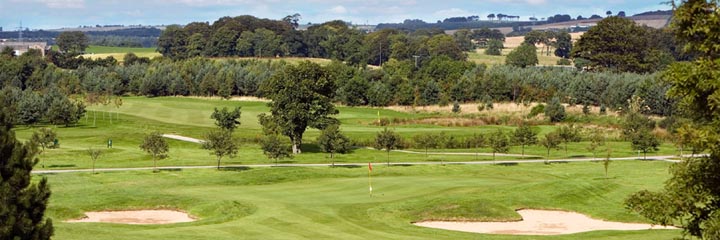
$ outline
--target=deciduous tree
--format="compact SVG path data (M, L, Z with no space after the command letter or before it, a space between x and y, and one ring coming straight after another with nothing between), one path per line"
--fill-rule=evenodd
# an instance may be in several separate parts
M211 154L215 155L217 160L217 168L219 171L221 161L223 157L227 156L232 158L236 156L238 151L239 146L236 139L232 135L232 131L227 129L220 128L215 130L210 131L206 136L206 141L202 143L202 148L211 151Z
M402 146L401 143L402 139L398 134L391 130L385 128L384 130L378 133L375 139L375 148L379 150L384 149L387 153L387 165L390 166L390 151L398 148Z
M325 70L317 64L306 61L296 65L288 65L282 72L276 74L271 78L264 82L261 88L266 95L272 100L269 104L271 115L260 114L259 118L262 126L273 125L283 135L289 137L292 144L293 154L300 154L303 135L308 127L322 129L331 124L337 123L337 120L328 116L338 113L331 101L334 96L335 86Z
M331 125L321 131L320 135L317 139L318 144L321 150L322 151L330 154L330 157L332 161L332 165L334 166L334 154L337 153L341 153L341 154L349 152L351 150L351 146L350 139L341 133L338 125Z
M161 159L166 157L169 150L169 147L166 141L159 132L152 132L144 137L143 141L139 147L144 151L151 155L154 163L153 170L155 172L157 172L157 160Z

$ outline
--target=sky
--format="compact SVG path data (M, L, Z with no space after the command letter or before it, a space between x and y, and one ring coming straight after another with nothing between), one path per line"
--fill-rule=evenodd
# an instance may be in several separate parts
M534 16L539 19L557 14L569 14L574 18L580 15L587 17L596 14L603 16L608 9L614 13L624 11L629 15L647 11L668 10L669 6L660 4L661 0L437 0L433 1L413 0L309 0L303 1L287 0L105 0L0 0L0 26L5 31L17 29L22 21L23 28L38 29L54 29L64 27L76 27L82 25L138 25L186 24L197 21L211 23L221 17L226 16L251 15L262 18L279 19L298 12L302 17L301 23L319 23L338 19L360 24L394 23L409 19L421 19L427 22L435 22L449 17L478 15L483 19L491 13L521 16L522 21Z

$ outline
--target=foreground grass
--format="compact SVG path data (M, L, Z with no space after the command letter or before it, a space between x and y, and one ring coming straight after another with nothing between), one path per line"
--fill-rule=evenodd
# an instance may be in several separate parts
M625 210L622 204L627 195L641 189L658 189L667 177L668 163L635 161L612 163L609 178L604 178L601 163L539 164L523 164L512 166L471 166L467 165L387 167L376 165L373 172L374 196L368 196L367 168L270 168L217 170L193 170L153 173L148 171L103 173L94 175L88 173L47 175L53 194L48 212L56 227L56 239L328 239L597 239L667 239L678 236L681 232L674 230L623 231L602 231L549 237L485 235L432 229L414 226L410 222L434 219L452 219L508 221L520 218L513 210L522 208L558 209L582 212L598 219L629 222L645 222L642 218ZM198 222L151 226L98 223L64 223L65 220L81 217L85 211L122 209L181 209L199 218Z

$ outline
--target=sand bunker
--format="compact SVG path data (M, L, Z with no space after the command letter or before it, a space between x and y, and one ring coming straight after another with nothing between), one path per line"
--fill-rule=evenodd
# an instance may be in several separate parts
M637 230L660 229L677 229L673 227L665 227L646 224L611 222L593 219L585 215L573 212L557 211L535 210L519 210L517 211L522 217L523 221L513 222L451 222L437 221L419 222L414 224L419 226L459 231L493 234L528 235L553 235L568 234L600 230Z
M188 222L196 221L186 213L172 210L141 210L137 211L117 211L95 212L85 212L86 217L79 219L66 221L69 222L99 222L110 223L133 224L164 224Z

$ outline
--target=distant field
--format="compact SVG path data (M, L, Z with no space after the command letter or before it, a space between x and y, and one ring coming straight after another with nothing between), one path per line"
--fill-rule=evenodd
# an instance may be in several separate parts
M504 43L504 48L501 56L497 56L487 55L484 53L485 49L477 49L472 52L468 52L468 60L479 64L496 65L500 65L505 64L505 58L511 51L521 45L524 40L523 35L518 37L507 37ZM543 66L555 66L560 58L554 55L555 48L550 47L550 53L548 56L541 48L546 47L543 45L538 43L538 65ZM577 41L583 33L571 33L572 41Z
M104 58L111 56L121 62L123 61L123 57L128 53L135 53L139 57L145 57L152 58L157 57L162 55L157 52L155 48L141 48L119 47L113 47L90 45L86 50L86 54L82 55L83 57L95 59ZM53 48L57 48L54 45Z

